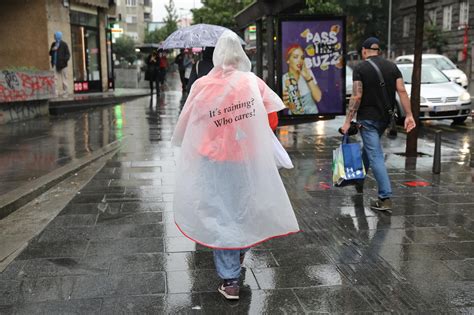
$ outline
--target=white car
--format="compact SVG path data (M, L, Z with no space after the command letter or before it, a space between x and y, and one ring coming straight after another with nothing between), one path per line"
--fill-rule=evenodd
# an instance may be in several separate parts
M454 64L450 59L445 56L436 54L422 54L422 64L429 64L434 66L440 70L452 81L460 85L467 90L468 80L467 75ZM414 63L414 55L404 55L396 58L395 61L397 63Z
M420 103L420 119L424 120L433 119L452 119L456 123L460 123L464 122L471 112L471 96L465 89L451 81L439 70L435 67L427 64L423 64L421 74ZM413 69L413 64L397 64L402 74L406 87L407 91L411 92L411 81ZM397 110L401 120L405 115L403 110L399 103L397 94Z

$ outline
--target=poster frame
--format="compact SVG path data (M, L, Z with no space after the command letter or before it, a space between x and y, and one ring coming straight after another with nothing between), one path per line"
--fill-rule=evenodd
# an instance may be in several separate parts
M279 15L276 20L277 24L277 56L276 60L277 64L276 68L277 76L276 92L282 98L282 84L281 84L283 75L282 36L282 22L293 21L310 21L315 22L333 20L338 20L341 22L344 34L341 40L341 54L343 59L342 76L342 80L341 99L342 103L340 112L311 114L289 115L283 114L282 110L279 113L279 118L283 120L302 120L303 123L306 120L313 121L317 118L327 118L337 116L341 116L346 114L346 53L347 49L346 44L346 16L334 15Z

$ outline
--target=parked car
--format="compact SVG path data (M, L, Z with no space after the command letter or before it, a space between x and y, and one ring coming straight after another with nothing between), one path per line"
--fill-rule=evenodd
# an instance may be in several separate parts
M450 59L445 56L436 54L422 54L422 64L429 64L434 66L440 70L452 81L460 85L467 90L468 80L467 75L454 64ZM404 55L396 58L395 61L397 63L414 63L414 55Z
M427 64L423 64L421 74L420 105L420 119L424 120L441 119L452 119L456 123L460 123L464 122L471 112L472 104L470 95L467 91L457 84L453 82L442 72L432 65ZM411 89L411 81L413 69L413 64L399 64L397 65L401 72L408 92L410 93ZM397 94L397 109L400 120L404 120L405 114L402 107L399 102Z

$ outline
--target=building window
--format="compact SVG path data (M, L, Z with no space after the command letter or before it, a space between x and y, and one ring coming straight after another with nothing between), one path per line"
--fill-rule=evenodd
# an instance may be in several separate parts
M126 6L137 6L137 0L126 0Z
M147 20L151 20L151 14L149 13L144 13L144 19Z
M465 25L469 24L469 5L468 1L464 1L460 3L460 7L459 24L461 25Z
M429 21L431 25L436 25L437 23L436 24L437 18L437 10L435 9L431 10L429 10L428 13Z
M451 29L452 19L452 5L447 6L443 7L443 30L448 31L452 30Z
M137 16L135 15L127 15L126 18L126 23L131 24L136 24L137 22Z
M407 37L409 36L410 26L410 18L409 16L405 16L403 19L403 37Z

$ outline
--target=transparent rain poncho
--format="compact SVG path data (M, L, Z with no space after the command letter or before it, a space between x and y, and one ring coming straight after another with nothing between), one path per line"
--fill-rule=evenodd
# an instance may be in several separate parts
M267 113L278 111L284 108L283 102L263 81L250 72L251 66L250 61L243 50L235 33L227 31L219 38L213 57L214 67L208 75L201 78L194 83L178 121L171 144L182 147L177 167L174 207L175 223L183 234L194 241L207 247L223 249L238 249L247 248L274 237L292 234L300 230L287 194L281 179L273 156L272 133L268 122Z

